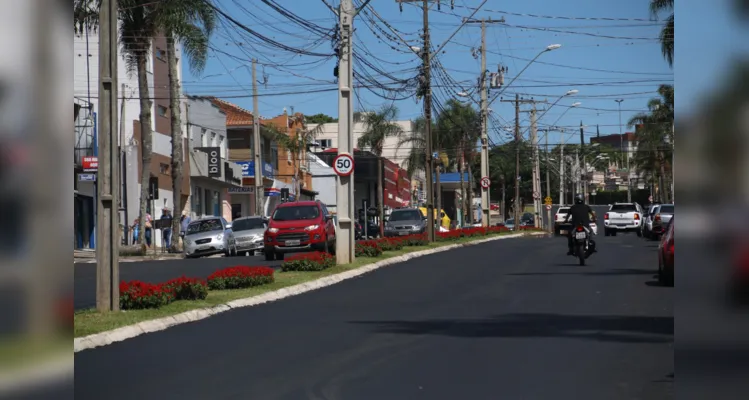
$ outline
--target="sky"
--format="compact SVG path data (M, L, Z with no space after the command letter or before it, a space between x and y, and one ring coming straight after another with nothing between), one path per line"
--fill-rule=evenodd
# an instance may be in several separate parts
M506 85L537 55L550 44L562 44L561 48L543 54L503 90L502 99L514 98L516 92L525 98L548 101L548 105L538 104L539 110L543 110L569 90L579 90L576 95L561 99L554 108L539 112L539 128L552 124L571 128L569 134L551 133L549 145L578 140L580 122L584 124L586 137L595 136L597 125L602 135L620 132L619 109L615 99L625 99L621 104L622 131L628 131L626 123L632 115L645 111L660 84L674 84L674 73L662 56L658 37L662 22L651 19L648 0L613 1L581 0L554 2L546 0L527 0L519 2L488 0L473 18L499 20L504 17L505 24L487 24L487 70L496 72L499 64L509 69L505 79ZM337 118L337 85L333 72L335 65L330 39L319 33L334 29L337 19L322 0L285 0L245 2L241 0L216 0L216 6L256 33L281 44L321 55L302 55L269 45L259 45L260 40L223 18L211 40L212 51L206 68L201 75L193 75L185 67L183 87L186 94L216 95L251 111L252 107L251 57L258 58L259 94L260 115L269 117L281 114L284 108L309 115L323 113ZM355 52L362 61L354 64L355 74L369 75L382 84L397 87L391 78L404 80L415 77L421 60L393 35L395 30L409 45L421 47L422 9L414 4L404 4L402 13L396 0L373 0L365 10L355 18ZM480 58L472 55L481 45L481 24L467 24L447 43L437 58L441 65L433 72L432 81L435 101L441 105L461 91L474 92L480 72ZM454 0L454 10L450 6L451 0L441 0L441 10L434 1L429 16L432 45L440 47L483 0ZM356 109L374 109L394 102L399 110L399 119L414 119L423 113L423 103L415 100L411 86L398 92L383 93L388 97L398 96L405 99L391 100L378 96L382 91L364 88L357 89ZM514 106L506 101L491 104L490 140L494 143L504 143L508 138L502 127L514 123ZM274 3L324 29L306 29L272 8ZM521 113L521 132L529 125L527 113ZM362 63L368 63L391 77L382 76ZM582 103L578 108L568 109L574 101ZM328 0L335 8L340 0ZM490 98L500 90L491 89Z

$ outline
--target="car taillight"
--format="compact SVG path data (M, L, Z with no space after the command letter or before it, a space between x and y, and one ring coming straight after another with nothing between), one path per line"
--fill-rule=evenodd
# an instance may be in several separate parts
M607 212L604 216L604 220L608 220L609 219L609 215Z
M634 216L634 220L640 220L640 215L637 213L635 213Z
M661 217L658 213L656 216L655 214L654 220L657 221L661 221Z

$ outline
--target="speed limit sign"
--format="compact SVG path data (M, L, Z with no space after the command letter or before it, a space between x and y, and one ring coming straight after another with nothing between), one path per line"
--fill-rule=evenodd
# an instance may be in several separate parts
M346 153L340 153L334 160L333 164L333 168L335 173L340 176L347 176L351 175L354 170L354 159L350 154Z
M483 188L486 189L490 187L490 181L489 177L483 177L482 179L481 177L480 183Z

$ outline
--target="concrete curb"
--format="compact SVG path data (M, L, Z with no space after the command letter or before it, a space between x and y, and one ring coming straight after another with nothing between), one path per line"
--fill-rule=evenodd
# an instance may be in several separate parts
M237 308L249 307L266 303L301 294L326 287L359 276L386 266L403 262L414 258L446 251L453 249L481 244L493 241L529 236L543 236L549 234L545 232L529 232L499 236L463 243L442 246L437 248L424 250L393 257L351 270L255 296L234 300L230 302L212 307L193 310L170 316L146 321L112 330L74 339L74 352L90 349L103 346L133 338L143 334L161 331L176 325L197 321Z

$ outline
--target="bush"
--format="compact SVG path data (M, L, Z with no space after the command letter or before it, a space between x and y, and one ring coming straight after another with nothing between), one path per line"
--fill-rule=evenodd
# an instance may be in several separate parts
M287 258L281 267L283 271L321 271L335 265L335 260L333 256L324 252L315 252L311 253L304 253Z
M123 282L120 283L120 309L125 310L154 308L158 308L164 305L171 303L174 299L174 293L158 284L153 284L140 281Z
M376 240L368 240L366 241L361 241L356 243L355 252L355 257L377 257L382 255L383 251Z
M452 241L456 241L462 237L462 235L461 231L455 230L452 231L444 232L439 232L438 231L436 240L439 242Z
M407 246L424 246L428 245L428 238L426 233L422 234L417 234L406 236L403 243Z
M404 246L404 240L398 237L392 237L388 238L381 238L377 240L378 246L384 251L392 251L401 250Z
M163 288L172 292L175 300L202 300L206 298L208 294L208 288L207 284L204 280L196 278L190 278L183 276L182 277L170 280L162 285Z
M208 288L212 290L239 289L262 285L274 282L274 269L267 267L259 267L237 266L223 269L216 271L210 275L207 279Z
M460 232L462 233L463 237L471 237L484 236L488 234L488 230L486 228L482 227L472 227L470 228L463 228Z

